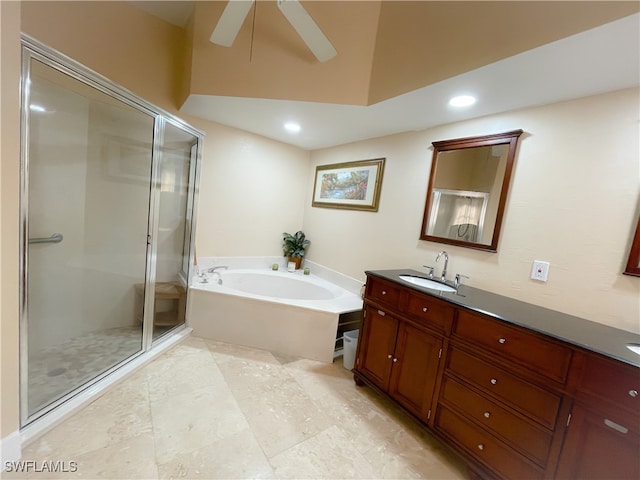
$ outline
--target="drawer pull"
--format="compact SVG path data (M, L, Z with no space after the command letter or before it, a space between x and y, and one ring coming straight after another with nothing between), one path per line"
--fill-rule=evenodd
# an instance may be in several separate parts
M382 293L382 295L386 295L387 293L387 292L383 290Z
M490 418L491 415L489 411L485 411L483 415L486 418Z
M478 444L477 447L478 449L482 451L483 449L484 451L484 444L480 443L482 444Z
M384 311L379 310L377 311L378 315L383 316L385 316L386 315Z
M638 391L634 389L633 389L628 392L631 397L636 398L638 395Z
M604 423L605 425L619 432L624 434L628 433L628 428L627 428L612 421L605 418Z
M501 338L497 341L501 344L505 344L506 342L506 338Z
M428 307L423 307L422 310L424 313L428 312Z
M492 378L491 377L490 382L492 385L496 385L497 384L497 380L496 378Z

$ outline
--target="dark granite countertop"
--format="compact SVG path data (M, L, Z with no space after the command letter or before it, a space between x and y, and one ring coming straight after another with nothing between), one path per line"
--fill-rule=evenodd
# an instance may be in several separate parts
M521 301L465 285L460 286L457 293L442 292L410 284L400 279L398 275L413 275L427 278L425 274L411 269L399 269L397 270L384 270L368 271L364 273L391 281L408 288L428 294L454 304L512 324L522 326L532 330L635 366L640 368L640 355L634 353L626 347L627 342L640 345L640 335Z

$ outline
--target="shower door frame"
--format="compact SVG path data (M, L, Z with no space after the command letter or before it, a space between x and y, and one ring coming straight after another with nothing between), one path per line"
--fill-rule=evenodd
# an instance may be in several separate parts
M160 185L160 169L165 126L168 122L196 137L194 154L191 159L190 175L195 182L189 186L185 225L189 221L189 261L185 288L188 296L188 279L192 277L195 253L195 234L202 148L204 133L96 72L23 33L21 37L22 59L22 70L20 88L21 107L20 224L20 300L19 304L20 390L20 414L21 428L46 415L78 394L99 382L126 364L149 351L152 346L160 343L187 328L185 323L171 330L171 334L163 335L154 341L152 337L153 327L155 284L157 257L157 244L155 240L158 232ZM70 77L102 92L153 118L153 136L147 228L147 244L145 266L145 282L141 350L126 358L30 415L28 409L28 250L29 228L28 222L29 202L29 130L30 118L29 99L30 65L32 58Z

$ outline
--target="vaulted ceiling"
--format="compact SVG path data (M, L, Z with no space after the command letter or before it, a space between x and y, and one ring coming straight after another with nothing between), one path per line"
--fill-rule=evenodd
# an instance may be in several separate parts
M215 45L208 40L226 5L225 1L177 2L191 9L184 26L187 36L185 83L183 110L241 128L248 128L231 119L225 122L222 110L229 111L230 101L239 100L237 107L247 110L246 98L292 102L358 107L379 105L409 93L436 86L455 78L528 52L639 12L639 2L556 1L552 2L502 1L302 1L303 5L337 50L337 56L323 64L319 62L271 0L257 0L231 48ZM153 3L172 4L176 2L143 2L147 10L154 9ZM316 148L328 142L311 142L299 146Z

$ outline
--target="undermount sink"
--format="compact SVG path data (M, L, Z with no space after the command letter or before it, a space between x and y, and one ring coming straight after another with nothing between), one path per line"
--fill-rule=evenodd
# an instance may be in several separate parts
M633 352L640 355L640 344L634 343L629 343L625 345L627 346L626 347Z
M410 275L400 275L399 278L404 281L415 285L427 288L434 290L452 293L457 291L455 288L432 279Z

